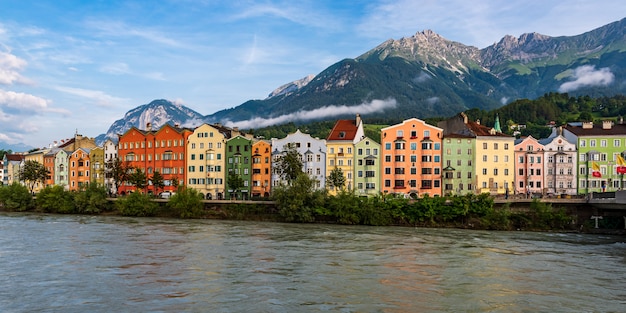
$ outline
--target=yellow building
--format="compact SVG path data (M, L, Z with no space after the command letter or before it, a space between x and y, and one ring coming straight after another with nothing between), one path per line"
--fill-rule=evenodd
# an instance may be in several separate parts
M338 120L334 126L326 140L327 163L326 166L326 184L330 182L328 178L333 170L337 168L342 170L345 180L345 184L343 187L347 190L351 190L355 188L354 183L354 147L364 136L364 131L361 118L358 113L355 120ZM331 185L328 189L330 194L336 194L339 189Z
M48 149L41 149L26 154L24 158L24 162L30 161L34 161L37 162L42 165L45 165L44 160L44 155L50 150ZM33 189L33 192L37 193L45 187L45 183L37 182L36 182Z
M105 178L105 174L104 147L97 147L90 150L89 155L91 171L92 176L91 179L91 183L95 183L99 186L104 186Z
M514 186L515 175L514 158L514 137L506 135L494 128L483 126L476 122L470 122L469 124L476 135L475 174L476 174L476 193L489 193L493 195L502 195L512 193Z
M205 199L223 199L224 195L226 171L225 170L225 143L231 133L230 130L224 128L218 125L203 124L195 129L193 133L188 137L187 150L187 186L196 190L202 194Z

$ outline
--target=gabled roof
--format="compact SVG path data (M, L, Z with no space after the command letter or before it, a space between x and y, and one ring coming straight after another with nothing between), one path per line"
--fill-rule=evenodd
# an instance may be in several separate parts
M333 140L350 141L354 140L358 130L358 125L356 125L356 120L338 120L331 131L326 140L329 141Z

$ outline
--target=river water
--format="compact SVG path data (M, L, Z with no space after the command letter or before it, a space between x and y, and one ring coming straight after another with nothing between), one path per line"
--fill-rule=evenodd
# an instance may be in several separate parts
M20 214L0 213L0 312L622 312L626 311L626 238L601 235L474 231L466 230L266 223L231 221L158 219Z

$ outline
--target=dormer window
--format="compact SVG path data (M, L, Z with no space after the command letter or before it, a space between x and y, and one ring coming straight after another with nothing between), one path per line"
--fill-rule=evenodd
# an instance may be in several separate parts
M346 133L344 131L340 131L342 132L339 132L339 138L345 138Z

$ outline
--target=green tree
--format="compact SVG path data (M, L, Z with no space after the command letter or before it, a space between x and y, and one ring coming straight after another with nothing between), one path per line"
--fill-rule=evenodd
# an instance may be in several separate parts
M324 191L315 190L316 180L311 178L302 172L291 185L283 186L279 186L275 188L272 194L272 199L276 201L279 212L286 222L312 222L316 219L314 213L318 210L323 209L325 196Z
M27 187L16 182L11 184L11 185L0 187L0 206L9 211L25 211L31 209L33 200L32 196Z
M43 164L32 160L27 160L24 164L20 169L19 174L20 180L24 181L26 185L29 189L31 193L38 182L39 183L44 184L47 178L50 173Z
M47 213L60 213L67 214L76 213L76 210L73 193L65 190L61 185L46 186L36 197L36 203L38 210Z
M335 190L339 189L343 189L345 186L346 179L341 168L335 167L330 173L328 177L327 178L327 185Z
M126 162L122 162L118 157L108 162L107 166L109 169L112 180L113 179L115 186L115 192L117 193L121 185L128 181L129 176L132 171L132 167Z
M197 190L190 188L186 188L182 186L177 189L177 193L172 196L168 202L167 205L177 217L184 218L197 218L202 216L204 206L202 202L202 196Z
M161 190L163 189L165 185L164 178L161 174L160 172L155 170L151 178L152 185L153 185L155 190L155 194L158 195L159 194L159 190Z
M285 152L277 158L275 169L282 179L286 180L290 186L300 174L303 173L302 166L303 166L302 157L293 144L285 145Z
M125 216L154 216L156 213L158 208L158 204L152 200L150 196L136 192L124 197L120 198L115 202L118 209L121 214Z
M91 214L96 214L107 210L108 208L107 191L105 186L99 185L94 181L85 187L81 188L81 190L74 196L75 204L78 213Z
M235 195L235 200L237 196L237 192L244 186L244 179L233 171L229 173L227 183L230 190L231 188L233 194ZM231 198L232 200L232 196L231 194Z
M138 189L136 190L144 190L147 185L147 177L145 173L139 168L135 168L133 172L129 175L128 180L129 183L133 185Z
M4 158L5 154L12 154L12 150L10 149L8 150L0 149L0 160Z

